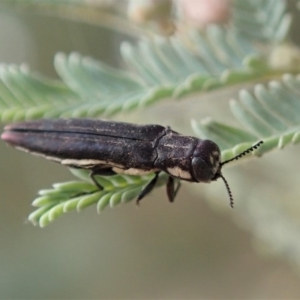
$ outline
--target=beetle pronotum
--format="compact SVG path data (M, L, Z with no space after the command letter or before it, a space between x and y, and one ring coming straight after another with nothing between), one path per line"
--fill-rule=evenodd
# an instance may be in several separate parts
M98 188L103 189L96 180L95 175L109 176L119 173L134 175L142 175L150 173L155 173L154 177L137 196L137 203L154 188L160 172L164 170L169 176L166 186L169 201L173 202L180 186L180 181L175 189L174 178L191 182L210 182L222 178L228 191L231 207L233 207L233 198L228 184L221 172L223 165L241 157L259 147L263 142L261 141L235 157L221 163L221 153L219 147L213 142L209 140L202 140L194 137L181 135L167 127L159 125L141 125L119 122L85 119L57 119L55 120L41 120L18 123L6 126L1 138L9 144L19 149L41 156L69 167L88 169L92 180Z

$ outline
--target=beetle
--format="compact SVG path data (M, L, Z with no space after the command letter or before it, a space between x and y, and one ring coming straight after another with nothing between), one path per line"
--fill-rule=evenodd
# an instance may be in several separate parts
M43 119L17 123L6 126L1 138L6 142L14 147L62 164L69 167L85 169L89 170L91 179L98 188L103 189L94 177L98 175L108 176L116 174L140 175L155 173L154 177L142 190L137 198L137 203L153 189L161 171L165 172L169 175L166 185L168 200L172 203L180 187L180 180L175 188L174 178L191 182L203 182L208 183L222 177L228 192L232 208L234 203L231 191L227 182L221 172L223 165L241 157L259 147L263 142L261 141L228 161L221 162L221 152L217 144L209 140L202 140L195 137L182 135L168 127L157 125L138 125L129 123L91 119L60 119L50 120Z

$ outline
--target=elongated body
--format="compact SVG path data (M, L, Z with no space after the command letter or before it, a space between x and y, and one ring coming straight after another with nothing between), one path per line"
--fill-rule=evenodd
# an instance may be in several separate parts
M168 200L173 201L179 187L174 188L174 178L194 182L209 182L221 177L221 160L219 147L213 142L208 140L203 140L193 137L181 135L167 127L156 125L137 125L128 123L86 119L58 119L56 120L42 120L23 122L6 126L1 138L12 146L46 158L70 167L87 169L91 171L91 176L96 185L101 188L95 179L93 175L112 175L118 173L123 173L131 175L140 175L155 172L156 176L144 189L138 197L138 201L151 191L156 183L159 172L163 171L170 175L167 185ZM225 180L229 193L229 188Z

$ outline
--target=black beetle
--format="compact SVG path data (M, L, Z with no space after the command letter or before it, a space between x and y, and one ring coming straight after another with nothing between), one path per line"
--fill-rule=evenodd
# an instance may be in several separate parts
M162 171L166 172L169 176L167 183L167 194L170 202L173 202L180 185L180 181L175 189L174 178L192 182L210 182L222 177L229 194L231 207L233 207L233 198L228 184L221 171L223 165L252 151L264 142L261 141L235 157L221 163L221 151L215 143L209 140L202 140L194 137L181 135L167 127L159 125L139 125L120 122L86 119L58 119L54 120L41 120L22 122L6 126L1 138L9 144L17 148L46 158L70 167L86 169L90 170L90 176L99 189L103 189L95 179L94 175L101 175L106 176L120 173L132 175L142 175L155 172L155 176L146 186L137 197L137 203L154 188L158 178L158 174Z

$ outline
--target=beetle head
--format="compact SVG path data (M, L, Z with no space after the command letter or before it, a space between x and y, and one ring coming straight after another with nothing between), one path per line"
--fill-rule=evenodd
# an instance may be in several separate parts
M197 145L193 153L192 162L191 161L192 167L192 171L194 179L198 182L204 182L209 183L214 178L220 167L221 159L221 153L219 147L213 142L209 140L200 140Z
M236 160L258 148L263 142L261 141L229 160L221 162L221 152L218 146L213 142L209 140L200 140L197 145L194 151L192 159L192 171L194 179L198 182L204 182L208 183L216 180L221 177L224 182L228 192L230 200L230 206L233 208L234 203L231 191L228 183L224 176L222 175L221 170L224 164L228 163L234 160Z

